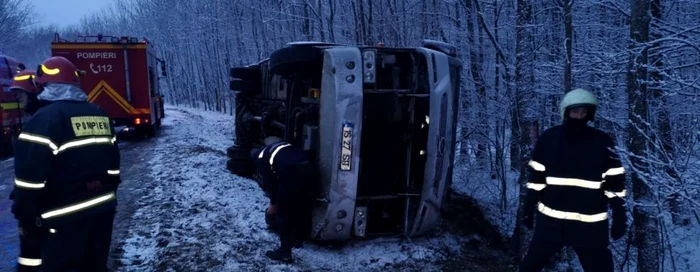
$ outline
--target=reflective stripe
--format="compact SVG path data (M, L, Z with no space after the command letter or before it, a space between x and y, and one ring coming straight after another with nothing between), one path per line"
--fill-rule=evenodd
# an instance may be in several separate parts
M608 198L612 198L616 197L623 198L626 196L626 190L622 190L621 192L614 192L605 190L604 193Z
M58 150L58 148L56 144L55 144L48 138L36 135L34 135L22 132L18 137L18 139L28 141L45 145L51 148L54 153Z
M106 172L110 175L118 175L120 174L120 170L109 170Z
M542 164L536 161L532 160L530 160L528 164L531 167L536 171L543 172L546 170L545 166Z
M111 193L83 202L62 208L55 210L47 212L40 216L45 219L53 217L60 216L91 207L110 200L115 198L115 195L112 191Z
M50 228L49 231L51 233L57 233L56 229Z
M608 218L607 212L589 215L572 212L568 212L555 210L545 206L541 201L538 205L538 210L542 213L548 216L559 219L568 220L579 221L589 223L597 222L605 220Z
M572 186L593 189L600 189L602 185L602 181L592 181L580 179L568 178L546 177L546 183L549 185Z
M41 189L45 187L45 181L40 183L26 181L19 179L16 178L15 181L15 185L19 187L27 188L32 189Z
M54 155L57 155L58 153L67 149L86 145L97 144L102 144L107 143L114 144L116 141L116 136L112 137L101 137L85 138L77 140L72 141L65 143L59 147L48 138L36 135L29 134L22 132L18 137L18 139L45 145L51 148Z
M58 154L59 152L64 151L70 148L73 148L88 145L99 144L103 144L108 143L113 145L116 140L116 138L104 137L92 137L90 138L85 138L68 142L62 145L57 149L59 150L54 151L54 154Z
M527 188L532 189L538 191L539 191L543 190L546 186L546 184L532 183L527 182L529 183L526 184Z
M616 168L612 168L608 169L605 173L602 174L603 179L604 178L607 176L618 175L623 174L625 173L624 168L625 167L618 167Z
M40 266L42 263L42 259L36 259L28 258L18 257L18 262L20 265L27 266Z
M278 146L277 146L272 152L271 156L269 160L269 164L272 165L273 165L274 159L275 158L277 153L282 149L286 147L288 147L292 145L290 144L286 144Z

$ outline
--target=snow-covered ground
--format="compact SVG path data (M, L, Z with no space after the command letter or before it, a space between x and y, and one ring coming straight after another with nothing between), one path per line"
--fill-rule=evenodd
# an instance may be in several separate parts
M453 189L458 193L472 197L477 202L489 221L496 225L500 234L506 236L512 236L516 221L517 213L519 188L517 183L518 173L511 172L507 172L506 193L506 204L503 208L502 201L502 187L501 182L497 179L493 179L485 172L470 171L468 167L461 167L457 166L454 174Z
M233 143L232 116L180 107L168 106L161 134L155 141L153 151L155 155L147 161L150 176L143 179L153 184L142 184L148 188L131 219L130 228L123 242L119 271L314 271L322 270L339 271L374 271L387 270L431 271L440 270L444 258L461 255L462 246L467 239L453 233L443 233L438 237L415 239L411 241L394 238L386 238L352 242L340 248L332 248L306 243L304 248L294 250L296 263L289 265L272 262L264 256L265 251L274 249L278 242L276 235L267 231L263 216L268 200L256 184L251 180L232 175L225 168L227 157L224 151Z

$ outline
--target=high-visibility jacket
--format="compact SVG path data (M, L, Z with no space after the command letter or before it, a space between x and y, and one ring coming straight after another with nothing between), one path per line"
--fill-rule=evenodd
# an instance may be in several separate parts
M114 131L106 113L99 107L86 101L86 96L76 86L48 86L43 94L46 99L51 99L52 103L40 109L26 124L15 145L15 185L12 211L18 220L31 222L48 227L61 224L115 208L117 204L116 199L116 190L120 182L120 154Z
M610 136L599 130L588 126L576 131L577 136L568 135L564 124L547 129L538 140L529 163L531 174L527 186L529 193L527 205L532 206L539 212L535 231L545 233L548 238L565 245L580 246L596 246L605 245L609 242L608 221L608 209L610 205L614 212L624 212L624 199L626 195L624 169L614 149L615 145Z
M317 174L314 169L310 164L306 154L302 149L283 141L265 147L257 156L254 160L263 177L263 186L270 197L271 204L277 204L279 183L284 183L295 186L315 197L319 194L319 183Z

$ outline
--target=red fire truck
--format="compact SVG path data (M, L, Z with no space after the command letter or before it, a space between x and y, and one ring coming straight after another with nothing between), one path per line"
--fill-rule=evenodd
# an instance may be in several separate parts
M69 41L61 39L57 32L51 45L52 55L65 57L74 63L79 70L83 70L81 78L81 88L87 93L89 101L98 105L106 111L115 127L126 126L128 130L134 130L138 133L153 137L161 124L161 120L164 116L164 102L158 86L158 79L165 76L165 63L157 57L153 44L144 38L140 40L134 37L121 37L97 35L93 36L78 36L83 40ZM158 73L158 63L160 63L161 74Z
M0 55L0 124L2 127L2 132L0 135L0 155L12 155L13 140L19 135L25 116L23 109L16 99L15 95L8 90L10 84L12 79L20 70L24 69L23 65L13 58L4 55Z

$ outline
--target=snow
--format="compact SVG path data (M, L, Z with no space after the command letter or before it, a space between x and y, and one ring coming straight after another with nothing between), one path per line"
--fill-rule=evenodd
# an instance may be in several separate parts
M463 163L457 165L454 175L452 188L458 193L472 197L477 202L489 221L497 226L501 235L508 237L512 236L516 221L517 215L517 209L519 198L519 189L517 181L518 173L510 171L506 173L506 189L507 203L505 211L501 209L501 182L497 179L493 179L484 171L472 171L473 167L468 167Z
M677 227L674 229L669 230L669 234L675 257L673 256L674 263L667 261L666 268L676 266L677 271L700 271L700 258L698 258L700 250L700 230L696 224L686 227Z
M267 231L263 216L268 200L254 181L233 175L225 169L227 158L225 151L233 142L233 116L203 111L183 107L167 106L161 134L157 138L153 147L155 155L147 162L150 170L150 176L144 179L144 186L150 188L139 202L123 247L122 263L125 271L301 271L316 270L375 271L390 269L438 270L441 260L447 256L459 254L464 240L456 235L445 233L439 236L414 239L382 238L350 242L341 247L332 248L306 242L303 248L294 250L295 264L287 265L271 261L263 254L279 245L277 236Z

